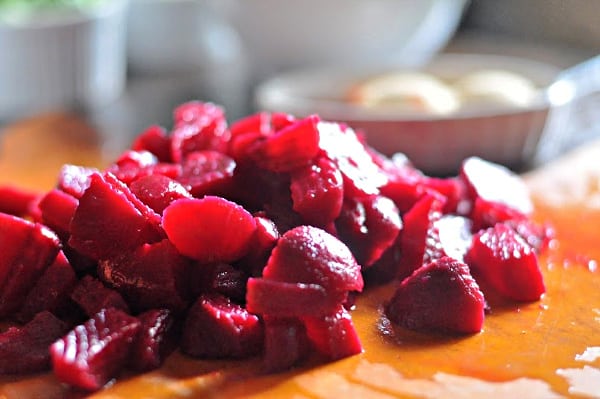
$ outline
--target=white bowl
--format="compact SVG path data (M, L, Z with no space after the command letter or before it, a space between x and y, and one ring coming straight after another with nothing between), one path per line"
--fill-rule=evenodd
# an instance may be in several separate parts
M312 0L292 1L270 0L214 0L215 6L225 13L242 38L255 80L260 80L276 72L291 68L332 64L360 64L366 61L392 61L409 65L416 65L427 60L448 42L461 19L467 0Z
M265 110L286 112L299 116L317 113L324 119L343 122L365 133L368 144L388 155L401 151L418 167L432 174L454 174L464 158L474 155L518 169L524 167L533 159L544 128L550 104L544 90L556 77L560 70L552 66L514 57L467 54L442 54L422 70L445 79L454 79L480 69L500 69L521 75L531 80L540 90L540 95L524 108L500 104L480 109L466 109L443 115L425 113L417 114L374 107L365 107L352 104L344 99L350 87L365 78L398 69L388 65L368 68L323 68L302 70L281 75L265 82L257 88L255 95L256 108Z
M41 112L74 107L87 109L104 105L116 99L124 89L126 73L126 55L125 40L126 26L125 15L127 0L107 0L84 10L68 10L30 15L21 19L0 19L0 119L8 120Z

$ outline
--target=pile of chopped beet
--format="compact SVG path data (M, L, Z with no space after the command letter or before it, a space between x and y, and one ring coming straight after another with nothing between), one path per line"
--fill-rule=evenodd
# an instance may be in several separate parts
M158 368L173 349L200 359L263 357L266 371L277 372L297 365L314 352L329 361L360 353L363 349L351 319L352 297L363 290L364 282L396 284L397 291L383 307L385 316L400 327L426 332L471 333L481 331L486 303L480 286L514 301L536 301L545 290L537 258L550 236L548 228L534 224L529 218L532 207L522 182L509 170L474 157L465 160L460 175L448 178L426 177L401 156L387 158L371 148L349 127L310 116L301 120L281 113L258 113L228 125L223 109L211 103L189 102L175 109L172 130L154 126L141 133L126 152L104 171L67 164L61 169L55 189L38 195L11 187L0 188L0 318L16 325L0 335L0 374L29 373L51 368L59 380L80 389L97 390L126 370L141 372Z

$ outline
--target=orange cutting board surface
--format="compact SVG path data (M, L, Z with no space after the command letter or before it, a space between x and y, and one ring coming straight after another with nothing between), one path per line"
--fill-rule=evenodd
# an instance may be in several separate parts
M367 289L358 299L352 316L364 347L364 353L333 363L323 363L314 358L306 367L275 375L261 375L260 359L233 362L193 360L175 352L160 370L142 375L124 378L91 396L95 398L234 398L238 397L273 398L479 398L483 397L516 398L600 397L600 270L600 171L600 142L524 176L531 190L536 206L535 219L552 223L557 233L551 248L540 260L548 291L539 302L524 304L493 302L482 332L474 335L455 337L411 333L394 329L381 319L381 305L394 291L394 284ZM107 162L86 124L70 117L54 115L25 122L10 128L0 138L0 184L16 184L27 188L44 190L51 187L62 163L71 163L102 166ZM87 394L73 392L58 383L50 373L31 377L0 377L0 398L78 398Z

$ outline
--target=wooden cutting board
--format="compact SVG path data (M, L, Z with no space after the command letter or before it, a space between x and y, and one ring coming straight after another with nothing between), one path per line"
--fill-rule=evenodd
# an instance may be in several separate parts
M548 292L541 301L529 304L496 303L485 321L484 331L475 335L456 337L417 334L395 331L380 320L381 303L392 294L394 287L389 285L367 290L358 300L352 315L365 349L363 354L329 364L313 364L304 368L272 376L260 375L260 359L234 362L193 360L177 354L172 355L160 370L122 380L91 397L109 399L124 398L346 398L519 398L600 397L600 270L600 170L600 143L595 143L524 176L536 203L536 219L553 223L557 232L557 239L541 261ZM24 122L8 128L0 138L0 184L10 183L33 189L47 189L53 186L59 167L64 163L103 166L108 162L95 139L95 132L81 120L66 115L51 115ZM0 397L9 399L81 397L86 395L67 391L50 373L22 378L0 378Z

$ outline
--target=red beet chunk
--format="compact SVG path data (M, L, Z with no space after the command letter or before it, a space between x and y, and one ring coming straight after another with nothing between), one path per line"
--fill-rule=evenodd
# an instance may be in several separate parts
M401 254L397 278L402 279L410 275L415 270L432 259L439 258L442 250L439 238L439 234L434 224L441 216L441 211L444 203L441 197L427 191L423 196L403 217L404 226L400 238Z
M183 333L181 341L181 351L191 356L203 358L243 358L259 354L263 347L263 327L257 316L251 314L239 305L233 303L221 295L214 294L210 295L201 295L189 311L183 327Z
M481 331L483 325L485 302L484 297L475 281L470 275L468 267L463 263L447 257L443 257L419 268L410 276L403 280L391 299L385 306L385 314L394 323L407 329L425 332L474 333Z
M304 325L299 319L293 318L286 318L264 317L264 363L266 371L271 372L278 372L286 370L297 364L309 354L310 350L310 346Z
M535 252L513 229L504 224L498 224L478 233L473 238L472 245L465 258L474 275L485 280L496 291L507 298L518 301L537 301L545 291L544 281Z
M278 172L289 172L297 168L309 165L317 155L319 151L319 132L317 128L319 118L313 115L298 121L276 132L257 142L253 149L251 156L259 166L271 171Z
M400 212L403 214L410 210L423 195L425 191L425 187L421 183L421 179L416 179L412 177L392 177L381 189L381 194L393 200Z
M103 285L101 281L89 275L85 275L79 282L71 294L73 301L78 304L88 317L91 317L104 309L113 308L129 313L129 308L126 302L118 292Z
M79 200L85 191L89 187L90 181L90 176L98 171L98 169L68 164L66 164L60 170L58 182L58 188L63 191L73 196Z
M181 184L175 180L163 175L158 174L154 175L143 176L135 180L130 184L130 188L133 194L158 214L162 214L163 210L172 202L177 199L184 198L190 198L192 197L188 190Z
M77 282L77 278L73 269L62 251L61 251L55 259L53 263L48 267L28 293L17 315L17 319L22 322L26 322L30 320L38 313L44 311L49 311L59 316L69 300L70 294Z
M263 272L263 277L272 280L291 283L315 284L323 286L331 296L340 292L355 291L362 291L363 283L360 267L346 245L335 237L321 229L310 226L301 226L286 232L279 240L271 255Z
M462 204L466 199L466 189L464 181L461 179L456 177L444 178L436 178L424 176L421 180L424 187L430 190L433 190L445 197L445 203L442 212L445 214L453 214L462 212Z
M11 186L0 186L0 212L22 217L28 216L31 208L37 201L40 195L39 193Z
M264 268L270 255L280 236L277 227L273 221L265 217L259 216L255 216L256 227L257 227L248 252L238 263L242 269L252 276L261 276L263 268Z
M253 134L257 133L262 136L267 136L286 127L291 125L296 121L294 116L284 113L278 113L260 112L240 119L231 124L230 129L233 138L246 134Z
M334 313L347 297L346 293L338 292L331 296L322 286L315 284L289 283L261 278L249 278L247 288L246 307L251 313L276 317L297 317L310 316L319 317Z
M77 326L50 346L50 352L53 369L56 376L60 381L78 388L91 391L99 389L116 376L125 365L129 356L133 340L136 336L141 325L139 320L117 309L112 308L103 310L81 325Z
M300 214L304 222L319 227L323 227L335 220L341 211L343 200L343 179L341 173L332 161L324 157L320 157L312 164L298 169L292 173L290 189L293 202L293 209Z
M355 329L350 314L344 307L340 305L336 312L324 317L307 317L303 318L306 328L307 335L310 341L318 351L331 360L335 360L361 353L363 349L358 334Z
M156 214L139 200L133 201L134 196L128 188L110 175L93 174L90 178L90 185L81 198L70 225L71 236L68 244L83 254L96 259L108 259L146 243L156 242L162 239L164 234L160 227L160 216Z
M67 325L49 312L40 312L31 321L22 327L12 327L0 334L0 374L24 374L44 371L50 368L50 354L48 348L54 341L62 336L68 329Z
M379 194L379 188L383 186L387 183L387 176L373 160L369 152L358 138L353 130L337 123L319 122L318 127L320 137L319 146L328 158L334 162L343 175L345 197L366 196Z
M246 289L248 277L243 271L239 270L228 264L218 264L211 274L211 278L210 289L227 297L238 303L245 303Z
M223 196L228 194L233 183L233 177L236 164L234 160L225 154L215 151L197 151L188 154L182 164L182 173L178 180L193 196L200 198L206 195L218 195Z
M224 111L222 108L211 103L193 102L188 102L177 107L174 112L174 119L175 125L171 134L171 155L173 161L179 163L183 161L188 154L196 151L207 150L213 150L221 152L226 152L231 135L228 129Z
M460 176L465 183L469 197L473 202L477 198L487 202L500 203L514 210L526 215L532 212L533 206L529 196L528 190L524 183L518 176L508 169L500 165L485 161L477 157L471 157L463 161Z
M135 138L132 144L131 149L135 151L146 151L150 152L156 156L159 162L171 162L171 155L170 150L171 144L170 139L167 135L166 131L162 126L153 125L149 127Z
M394 242L402 229L402 223L398 210L393 201L386 197L380 196L372 196L354 200L346 200L340 217L336 220L335 224L338 235L342 241L346 243L352 251L358 262L364 268L372 266Z
M185 307L188 290L188 273L190 261L181 255L167 239L157 243L145 244L133 251L124 253L119 256L100 262L98 266L98 275L104 282L122 295L133 310L137 312L157 308L166 308L179 311ZM116 306L122 309L126 309L121 306Z
M56 257L60 249L60 242L56 234L43 225L30 222L12 215L0 213L0 264L0 318L11 315L21 306L23 299L36 282Z
M515 221L524 221L528 220L528 216L511 207L499 202L486 201L481 198L476 198L474 202L469 216L472 221L472 228L474 232L491 227L498 223L514 220Z
M241 206L220 197L207 196L201 199L181 199L173 202L163 211L163 226L169 239L182 254L204 263L225 262L231 262L239 259L247 253L256 228L256 223L252 215Z
M150 310L139 315L138 319L141 323L139 331L132 344L129 366L134 370L139 371L149 371L159 368L163 363L165 359L175 348L175 318L171 311L164 309L159 309L155 310Z
M57 189L53 189L45 194L41 199L38 205L41 213L42 222L49 227L58 233L64 235L68 234L69 232L71 220L79 203L78 199L67 193Z

